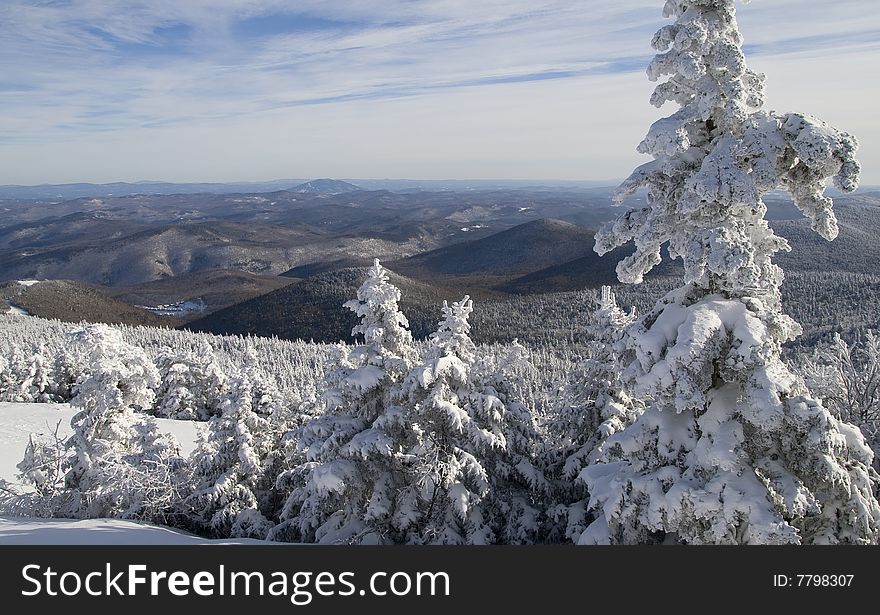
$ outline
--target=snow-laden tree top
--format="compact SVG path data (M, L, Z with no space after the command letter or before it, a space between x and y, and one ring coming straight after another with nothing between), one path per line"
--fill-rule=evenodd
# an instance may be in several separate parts
M451 355L457 356L464 361L471 362L475 361L476 347L470 336L470 329L469 318L473 310L473 301L466 295L460 302L454 302L450 305L444 300L441 308L443 317L439 324L439 329L430 335L432 342L427 351L429 360Z
M378 356L390 355L413 361L412 336L408 329L409 323L397 305L401 297L400 290L390 283L387 271L381 265L378 259L374 259L373 264L369 270L366 279L357 292L357 299L346 302L343 306L354 312L362 321L352 329L353 337L363 335L365 345L371 355Z
M594 323L588 327L588 332L590 332L594 339L602 343L609 343L620 338L622 331L636 319L634 310L629 313L623 311L618 305L614 292L610 286L602 286L594 315Z
M831 199L822 195L829 177L842 192L856 190L860 168L854 157L858 144L855 138L809 116L792 113L780 115L760 110L764 103L764 76L748 69L741 47L743 41L735 19L734 0L668 0L663 13L676 21L658 30L651 43L658 52L647 71L652 82L667 77L654 91L650 102L658 107L674 101L681 109L653 124L637 151L654 156L654 160L637 168L618 190L617 201L643 187L648 187L647 207L631 210L597 234L595 250L601 255L632 240L637 251L618 265L618 276L622 282L637 283L661 260L660 247L668 241L670 256L684 259L686 281L711 291L721 290L733 296L770 294L776 300L783 273L769 261L775 252L789 249L786 241L773 233L764 220L766 209L761 199L767 191L787 189L816 232L831 241L838 232Z

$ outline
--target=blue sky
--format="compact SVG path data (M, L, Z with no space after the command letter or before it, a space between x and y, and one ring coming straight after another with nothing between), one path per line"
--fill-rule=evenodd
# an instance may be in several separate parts
M1 0L0 11L0 184L84 181L233 181L288 177L409 178L618 179L644 160L634 149L660 111L647 104L653 86L644 76L652 33L664 23L661 0L604 1L584 0L346 0ZM768 108L811 113L859 137L864 183L880 184L880 121L876 112L880 58L880 4L874 0L757 0L739 7L750 67L768 73Z

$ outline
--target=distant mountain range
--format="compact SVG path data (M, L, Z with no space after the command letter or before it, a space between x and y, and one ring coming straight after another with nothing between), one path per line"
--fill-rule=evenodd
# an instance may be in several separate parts
M10 185L0 185L0 199L72 199L86 197L108 197L112 196L189 194L207 193L218 194L241 193L258 193L282 190L301 183L303 179L285 179L262 182L198 183L180 183L147 181L131 182L116 182L103 184L85 183L57 184L47 184L30 186Z
M140 195L228 194L244 193L255 194L286 190L304 193L337 194L362 190L362 188L343 180L321 179L306 181L299 179L283 179L260 182L177 183L148 181L132 182L116 182L104 184L82 183L34 185L36 186L0 185L0 199L38 199L42 200L63 199L118 197Z
M354 317L340 306L354 295L371 260L379 257L405 292L403 302L417 334L426 334L435 328L441 301L468 294L496 307L554 293L595 288L616 281L615 265L633 249L629 245L600 258L593 250L595 229L624 210L611 204L610 190L602 188L391 192L333 179L318 179L262 193L91 196L65 200L12 199L0 202L0 266L0 311L8 303L34 315L78 321L89 320L190 327L218 333L247 333L332 341L348 338ZM836 199L841 236L832 244L816 236L791 202L775 194L767 198L771 225L794 246L792 253L780 253L776 259L788 273L874 275L880 262L880 193L862 191ZM681 272L679 262L665 259L652 275L658 279ZM158 316L147 308L160 308L174 316ZM19 280L43 280L36 285L21 285ZM626 205L641 202L637 194ZM806 296L801 283L797 297Z
M513 191L406 193L358 190L337 194L283 191L258 194L137 195L122 197L94 197L55 202L20 200L3 203L0 224L0 281L24 279L70 279L113 287L137 285L161 279L214 270L236 270L253 274L301 277L324 271L367 264L375 257L391 261L491 235L528 221L550 217L578 226L594 226L613 215L607 194ZM502 251L523 242L514 238L494 249ZM426 265L412 264L431 270L430 260L449 256L442 253L427 257ZM351 189L350 185L329 184L326 189ZM507 260L519 260L521 256L510 255ZM486 259L493 248L484 249ZM554 262L544 258L544 267ZM564 246L577 242L571 237ZM310 187L322 190L321 183Z
M544 180L433 180L375 179L328 180L279 179L263 181L228 182L186 182L180 183L156 181L97 183L79 183L24 185L0 185L0 199L33 199L48 200L120 196L147 195L261 193L288 190L297 191L298 187L317 182L336 182L353 186L359 190L387 190L399 192L473 191L522 189L535 190L584 190L617 185L618 181ZM341 193L347 190L334 190L325 191L331 193Z

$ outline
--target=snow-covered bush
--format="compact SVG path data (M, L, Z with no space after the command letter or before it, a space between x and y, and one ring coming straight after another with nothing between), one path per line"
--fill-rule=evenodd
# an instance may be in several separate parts
M670 78L656 87L651 103L676 102L681 109L654 124L638 149L655 159L637 169L620 189L620 197L647 186L647 207L628 211L596 236L596 252L604 253L632 241L636 252L617 265L620 281L638 283L660 260L661 245L667 244L671 257L683 259L685 286L668 294L627 331L627 343L636 357L624 374L634 395L652 401L634 422L608 439L598 460L582 473L599 518L581 535L580 542L787 543L876 543L880 529L880 507L872 494L870 467L873 457L858 428L835 418L781 360L781 345L800 333L798 325L781 311L782 270L771 261L774 254L789 247L767 225L762 195L778 188L786 189L820 235L831 241L838 233L831 200L822 194L829 176L844 193L857 188L856 139L806 115L763 112L763 76L746 69L732 0L668 0L664 14L676 19L657 33L652 44L659 52L647 70L652 81L669 74Z
M51 434L31 434L22 459L16 466L19 471L19 477L23 483L31 486L33 490L22 493L14 487L0 485L0 492L4 492L5 497L0 497L0 510L7 514L45 518L55 516L68 500L65 491L65 477L68 466L68 456L64 439L59 434L61 423L59 420Z
M850 343L836 333L829 342L820 344L811 355L800 362L798 368L810 387L837 419L854 424L860 428L875 453L875 469L878 464L877 454L880 450L880 336L870 330Z
M75 334L72 342L81 354L88 358L90 377L80 384L72 403L79 411L71 420L72 434L65 443L66 455L63 461L63 492L51 494L55 516L86 517L119 517L163 520L177 498L182 462L178 445L171 437L159 432L154 420L141 413L153 403L153 390L158 376L155 368L142 351L125 343L116 329L102 325L92 325ZM47 483L44 473L33 473L26 454L24 473L39 490ZM28 451L31 463L51 456L45 446L35 446L33 442ZM53 489L58 481L52 479Z

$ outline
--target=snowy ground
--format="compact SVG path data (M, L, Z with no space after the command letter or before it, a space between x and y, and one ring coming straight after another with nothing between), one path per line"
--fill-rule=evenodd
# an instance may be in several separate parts
M10 303L9 306L10 313L14 315L26 316L30 316L29 312L23 308L14 305Z
M142 545L161 544L166 545L207 543L204 539L168 528L114 519L71 520L67 519L35 519L0 517L0 544L5 545L23 544L36 545Z
M248 542L266 544L259 541L238 540L232 541L210 541L168 528L112 519L79 520L57 519L32 519L0 517L0 544L39 544L62 545L87 544L179 544ZM59 435L64 436L70 433L69 421L75 412L68 404L34 404L0 403L0 478L14 484L18 483L16 465L22 458L30 433L52 433L60 420ZM197 423L159 419L161 430L173 433L180 443L185 455L193 450L197 436Z

